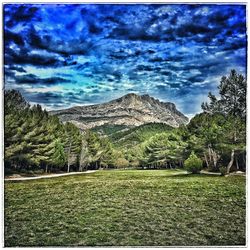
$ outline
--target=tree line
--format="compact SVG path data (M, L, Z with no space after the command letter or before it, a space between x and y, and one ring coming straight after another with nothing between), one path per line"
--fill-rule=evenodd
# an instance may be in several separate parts
M119 150L115 150L108 138L101 138L98 134L91 131L81 131L73 124L69 122L64 124L60 122L58 117L49 115L47 111L42 109L40 105L30 106L19 92L15 90L6 90L4 101L4 143L5 149L4 154L5 168L6 172L15 172L27 170L43 170L44 172L59 171L83 171L88 169L92 169L114 167L123 164L124 157Z
M169 166L170 167L175 166L182 167L185 159L193 152L203 161L205 167L216 172L222 167L226 168L226 172L229 173L233 165L238 169L244 170L246 165L246 80L243 75L239 74L233 69L228 77L223 76L218 87L219 97L217 97L211 93L208 94L209 102L201 105L203 112L193 117L187 126L182 126L174 130L153 136L142 145L142 159L146 165L157 167Z
M5 136L4 141L5 151L4 160L7 171L40 170L45 172L54 171L83 171L88 169L109 168L125 168L129 167L144 168L170 168L183 167L185 160L191 155L192 159L199 158L206 168L216 171L223 167L228 173L233 166L237 169L244 169L246 164L246 78L232 69L228 77L223 76L218 87L219 93L218 97L209 92L209 103L202 103L203 112L192 118L188 125L177 128L167 129L158 133L154 133L155 129L154 125L147 125L148 130L152 129L152 133L148 132L142 140L134 146L128 147L120 147L111 142L109 136L102 136L90 130L81 131L73 124L68 122L63 125L56 116L49 115L47 111L42 109L40 105L30 106L17 90L5 90L4 107Z

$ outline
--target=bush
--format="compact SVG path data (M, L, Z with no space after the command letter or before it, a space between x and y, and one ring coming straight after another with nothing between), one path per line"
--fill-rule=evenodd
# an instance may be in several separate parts
M219 170L221 174L221 176L225 176L227 172L227 168L225 166L221 166L219 169Z
M197 157L193 151L188 158L188 159L184 161L184 167L186 170L195 174L195 173L199 173L202 168L203 163L202 160Z
M117 158L115 163L117 168L125 168L129 167L129 162L124 158Z

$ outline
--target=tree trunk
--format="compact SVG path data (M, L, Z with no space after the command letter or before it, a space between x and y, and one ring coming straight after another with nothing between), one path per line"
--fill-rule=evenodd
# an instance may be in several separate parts
M83 171L83 167L80 163L79 165L79 172L82 172Z
M204 153L205 163L206 161L207 168L209 168L209 163L207 158L206 153Z
M70 141L70 144L68 152L68 165L67 172L70 172L70 161L71 151L72 141Z
M86 141L84 140L82 140L81 151L79 161L79 171L83 171L86 167L87 168L88 161L86 161L87 159L87 151L86 147L87 149Z
M234 161L234 153L235 155L234 149L232 149L231 154L231 159L227 167L227 174L229 174L229 173Z
M247 169L246 168L246 160L244 152L242 155L243 163L243 170Z
M208 147L208 151L209 159L209 165L211 163L212 159L211 153L211 149L209 145Z
M84 167L85 170L88 170L89 163L87 163Z
M236 169L239 170L238 158L237 155L235 157Z
M217 167L217 164L219 157L217 153L213 150L211 149L212 156L214 169L218 168Z
M45 167L45 171L47 174L48 170L48 165L46 165Z

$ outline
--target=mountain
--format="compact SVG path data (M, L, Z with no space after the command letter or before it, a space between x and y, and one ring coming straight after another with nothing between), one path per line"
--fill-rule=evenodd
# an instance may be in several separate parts
M132 93L106 103L86 106L76 106L68 109L51 111L50 114L57 115L62 122L70 121L71 122L81 129L88 129L104 125L121 125L131 127L138 126L149 123L163 123L173 127L177 127L182 124L186 124L189 119L176 109L175 103L167 102L162 102L148 95L137 95Z

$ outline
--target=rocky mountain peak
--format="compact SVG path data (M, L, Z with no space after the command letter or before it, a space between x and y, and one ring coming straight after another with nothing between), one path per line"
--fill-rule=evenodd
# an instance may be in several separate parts
M113 101L118 102L127 102L125 103L129 102L133 102L137 101L141 99L140 96L134 93L131 93L127 94Z
M120 98L125 99L139 99L140 97L140 96L134 93L129 93Z
M115 100L111 101L112 102L116 102L123 103L125 105L133 105L131 104L143 105L148 103L153 104L159 104L161 103L158 99L154 98L147 94L142 95L138 95L134 93L129 93ZM175 107L176 106L172 103L165 103L167 104L171 104Z
M130 93L119 98L106 103L94 105L73 107L73 108L63 110L53 111L51 113L58 116L60 120L64 122L69 121L73 123L82 129L87 129L106 124L117 125L137 126L148 123L164 123L176 128L181 124L185 124L188 122L188 118L184 116L181 112L177 110L175 104L168 102L162 102L152 97L147 94L143 95L138 95L134 93Z

